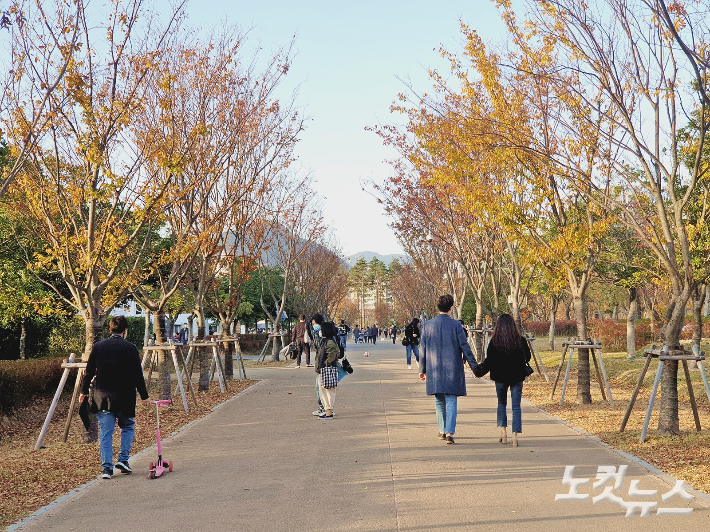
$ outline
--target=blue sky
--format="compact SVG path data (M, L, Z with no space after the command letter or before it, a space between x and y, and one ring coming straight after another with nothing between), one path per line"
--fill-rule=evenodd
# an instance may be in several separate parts
M387 219L373 197L361 190L361 182L372 179L382 183L390 174L390 167L382 161L396 156L395 151L384 147L377 135L364 129L368 126L402 120L388 112L390 104L405 87L400 79L410 79L420 93L430 88L426 68L446 66L438 52L440 44L453 51L461 50L460 19L476 30L487 40L504 38L504 31L495 6L488 0L449 1L397 0L348 2L336 1L250 1L221 2L193 0L187 4L188 23L208 28L224 20L250 30L248 41L250 47L260 43L265 60L268 53L285 44L295 35L296 58L280 93L285 97L298 88L297 104L310 119L296 151L301 167L312 172L319 192L325 197L324 213L346 255L367 250L385 254L401 252Z

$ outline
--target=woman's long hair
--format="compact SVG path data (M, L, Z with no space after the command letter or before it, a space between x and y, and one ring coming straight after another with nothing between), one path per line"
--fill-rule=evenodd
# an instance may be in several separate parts
M500 350L509 351L515 350L522 347L523 338L518 331L514 319L510 314L504 313L499 316L491 338L490 343Z
M413 327L413 328L417 328L420 322L420 321L417 317L413 318L409 325Z

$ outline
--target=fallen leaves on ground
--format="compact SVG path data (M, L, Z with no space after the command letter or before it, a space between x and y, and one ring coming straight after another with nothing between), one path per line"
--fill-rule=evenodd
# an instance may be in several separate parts
M98 443L83 444L83 429L78 414L74 414L67 443L61 443L72 390L64 391L43 444L46 448L34 451L35 444L51 401L39 402L19 412L11 419L5 419L0 431L0 527L4 527L30 514L59 497L95 478L101 472ZM222 395L217 381L211 384L209 391L197 393L199 406L195 406L188 393L189 413L184 412L179 395L175 399L174 407L161 409L161 433L168 435L190 422L205 416L217 405L229 399L257 382L253 380L228 381L229 391ZM155 443L155 417L154 406L147 407L137 403L135 437L132 448L132 455ZM121 431L117 429L114 436L114 449L118 450ZM158 397L157 387L152 387L151 397Z
M593 404L584 405L576 403L577 378L575 355L564 399L564 404L560 405L560 396L563 384L565 369L561 373L554 397L550 398L551 389L560 363L561 353L543 352L541 356L551 383L535 373L524 385L523 397L548 413L600 438L605 443L635 456L700 491L710 494L710 457L707 452L710 442L710 406L698 369L691 369L691 380L703 432L696 431L683 369L680 365L678 380L680 436L660 436L656 434L660 396L659 390L651 417L645 443L639 441L658 363L657 359L651 363L624 432L619 430L631 397L645 362L644 358L627 360L626 353L602 354L615 405L603 400L592 363L590 359L592 378L591 388Z

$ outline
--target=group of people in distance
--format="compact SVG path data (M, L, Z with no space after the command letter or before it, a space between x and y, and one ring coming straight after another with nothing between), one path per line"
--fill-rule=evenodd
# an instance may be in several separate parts
M527 369L531 354L527 340L519 332L511 315L505 314L499 316L487 348L485 360L480 364L476 361L461 323L450 316L454 301L452 295L443 295L437 301L438 315L425 323L420 332L419 343L422 353L418 356L419 378L426 382L427 395L434 395L439 438L449 444L454 444L457 410L457 398L466 394L464 361L468 363L474 377L479 378L490 372L491 378L495 383L498 402L497 411L497 425L500 429L499 443L507 443L507 396L510 389L512 408L512 446L518 446L518 436L522 431L521 410L520 406L523 383L528 374ZM418 326L414 319L409 326Z
M365 326L361 328L356 324L353 329L353 338L355 343L369 343L376 344L378 336L382 334L382 332L377 325Z

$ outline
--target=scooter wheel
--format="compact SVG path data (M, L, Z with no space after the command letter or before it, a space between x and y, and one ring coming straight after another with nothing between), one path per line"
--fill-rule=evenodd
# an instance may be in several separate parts
M168 468L169 472L172 472L173 470L173 463L174 462L170 461L168 463Z
M154 479L156 478L155 471L150 471L149 476L148 478L150 479Z

